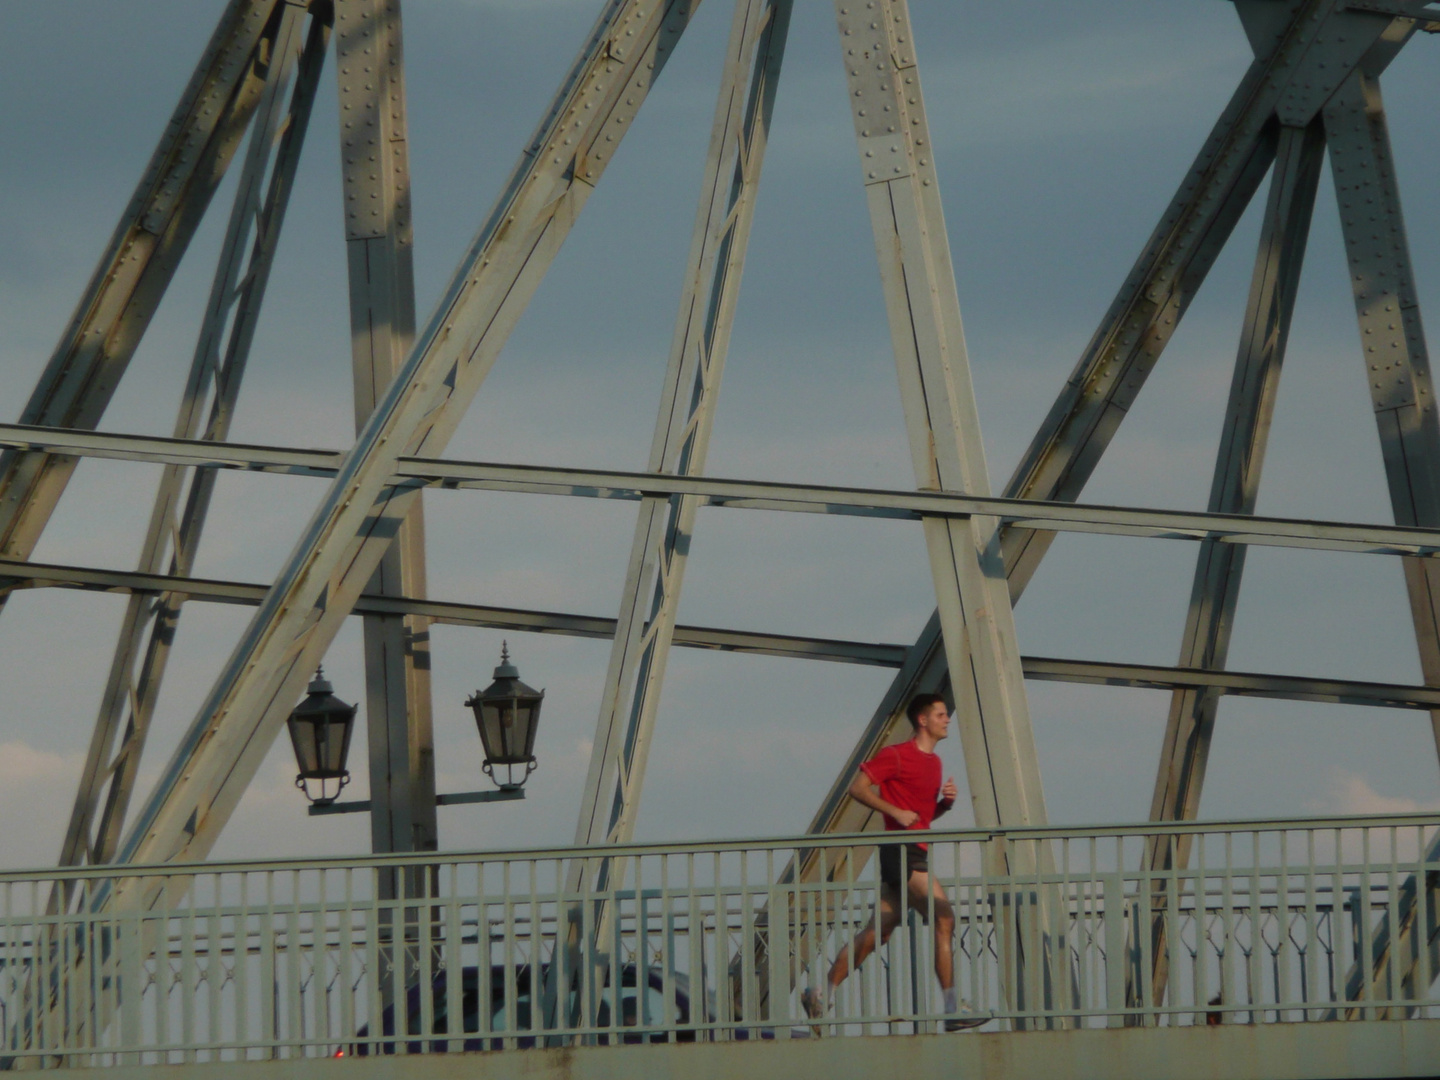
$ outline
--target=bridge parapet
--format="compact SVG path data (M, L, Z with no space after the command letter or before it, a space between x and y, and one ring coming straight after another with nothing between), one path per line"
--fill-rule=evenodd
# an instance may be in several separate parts
M431 1053L657 1042L724 1042L940 1032L946 1016L931 964L933 909L916 913L840 987L823 1018L807 1017L801 999L872 918L879 884L872 852L896 838L866 834L685 844L159 866L0 874L0 1068L90 1066ZM1440 814L1398 816L929 833L931 865L955 913L955 984L984 1031L1264 1024L1440 1018ZM145 878L152 908L122 911L107 903L120 877ZM1174 870L1143 869L1146 844L1179 844L1189 838L1189 864ZM573 863L603 857L608 883L567 890ZM71 910L46 914L46 899L56 878L73 882ZM1018 864L1043 868L1024 874L1000 871Z

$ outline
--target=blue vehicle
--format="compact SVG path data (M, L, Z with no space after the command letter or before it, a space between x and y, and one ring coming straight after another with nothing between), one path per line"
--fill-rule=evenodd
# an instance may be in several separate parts
M502 1049L508 1037L518 1048L533 1048L546 1037L531 1033L533 1016L532 969L527 963L514 968L515 1000L513 1010L505 998L505 966L493 965L490 969L490 1012L488 1028L482 1036L480 1020L480 970L472 965L462 969L461 1005L462 1013L459 1033L465 1036L462 1048L466 1051ZM637 967L632 963L622 967L619 1028L657 1027L665 1023L665 976L661 966L645 968L643 994L637 993ZM450 1036L447 971L439 971L431 982L432 1036ZM691 1021L688 977L672 972L673 1024L684 1025ZM599 1044L670 1041L667 1033L630 1031L596 1035ZM421 986L411 985L406 996L406 1035L421 1035ZM397 1053L398 1047L394 1041L356 1043L348 1052L360 1056ZM450 1049L450 1038L407 1041L405 1053L444 1052ZM596 1027L611 1026L611 996L608 978L596 1012ZM381 1036L388 1039L395 1036L395 1007L392 1003L382 1013ZM695 1031L677 1031L675 1039L682 1042L695 1042ZM363 1040L369 1036L369 1024L360 1028L356 1035ZM573 988L568 996L572 1008L576 999ZM549 965L540 967L542 980Z

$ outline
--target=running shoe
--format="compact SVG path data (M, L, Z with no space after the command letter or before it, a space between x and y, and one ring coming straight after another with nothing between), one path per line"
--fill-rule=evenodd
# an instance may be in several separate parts
M823 1017L825 1009L823 1000L814 988L807 988L803 990L800 1000L802 1007L809 1019L819 1019Z
M949 1032L954 1032L972 1029L982 1026L992 1018L991 1014L975 1011L969 1003L963 999L958 1002L958 1011L944 1020L944 1031Z

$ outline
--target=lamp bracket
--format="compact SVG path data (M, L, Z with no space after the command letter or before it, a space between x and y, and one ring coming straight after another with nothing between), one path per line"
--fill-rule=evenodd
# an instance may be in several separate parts
M515 786L493 790L438 794L435 803L440 806L476 803L514 801L525 798L523 787ZM345 802L334 802L323 805L313 804L308 809L309 816L321 816L337 814L368 812L372 808L371 799Z

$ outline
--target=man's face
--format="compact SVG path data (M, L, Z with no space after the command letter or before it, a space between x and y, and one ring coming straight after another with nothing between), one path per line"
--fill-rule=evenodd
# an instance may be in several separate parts
M943 702L937 702L921 713L918 719L917 727L926 732L937 741L944 739L947 735L950 721L950 715L946 706Z

